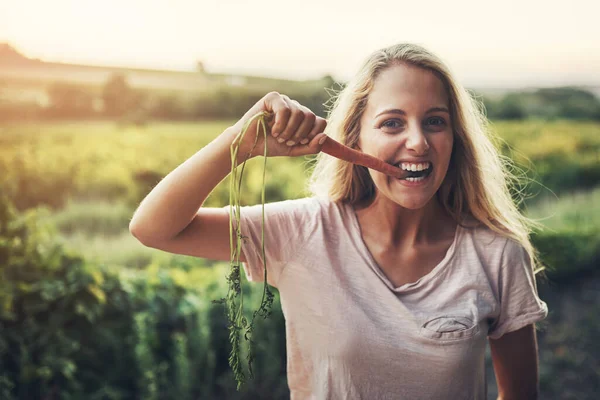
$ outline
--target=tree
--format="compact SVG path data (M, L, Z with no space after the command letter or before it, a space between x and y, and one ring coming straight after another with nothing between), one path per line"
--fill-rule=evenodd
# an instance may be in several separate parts
M131 111L135 108L138 97L139 97L136 92L128 83L125 76L120 73L113 73L104 86L102 93L102 97L104 105L104 113L109 116L118 117L124 116L127 112Z
M526 113L524 105L523 98L520 94L516 93L511 93L503 97L498 104L497 117L500 119L510 119L508 120L522 119L526 117Z
M206 73L204 63L202 61L198 60L196 63L196 71L201 73L204 74Z
M543 88L536 91L535 95L539 97L544 105L554 105L557 111L557 116L565 118L580 119L600 119L600 100L592 93L588 91L574 87L557 87L555 88Z
M47 91L49 100L48 113L53 117L88 117L94 114L94 96L82 87L73 84L62 82L56 82L49 87Z

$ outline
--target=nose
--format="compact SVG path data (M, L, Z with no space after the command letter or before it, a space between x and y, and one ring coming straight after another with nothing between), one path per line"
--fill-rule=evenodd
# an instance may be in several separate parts
M427 138L423 132L422 127L418 124L413 124L413 126L408 129L407 134L406 143L406 147L417 155L423 155L427 153L430 147L428 143Z

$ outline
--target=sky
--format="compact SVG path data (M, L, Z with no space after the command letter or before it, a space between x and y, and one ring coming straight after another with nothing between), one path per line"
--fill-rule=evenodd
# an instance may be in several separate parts
M310 79L329 74L340 80L348 80L372 51L400 42L411 42L422 45L439 56L462 83L471 87L502 87L584 85L600 86L600 0L518 0L491 1L467 0L388 1L316 0L295 1L277 0L74 0L0 0L0 42L8 42L28 57L57 62L181 70L193 70L200 59L208 72L237 73L297 79Z

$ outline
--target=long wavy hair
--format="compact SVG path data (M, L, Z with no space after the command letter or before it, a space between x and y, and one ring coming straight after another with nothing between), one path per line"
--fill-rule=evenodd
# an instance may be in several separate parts
M366 60L353 78L337 93L333 92L328 106L328 124L324 133L336 140L352 148L357 148L360 131L360 121L375 81L381 72L394 65L411 65L430 71L438 77L445 87L449 100L449 106L454 142L448 172L436 195L441 205L457 223L464 227L469 227L467 221L475 221L476 226L482 224L501 235L513 239L522 245L529 255L529 260L535 274L547 269L539 259L538 252L533 246L529 238L531 230L543 228L539 223L523 215L511 194L512 185L521 180L511 172L514 166L512 159L501 154L499 144L504 141L491 131L483 104L454 79L448 67L435 55L420 45L409 43L400 43L373 52ZM367 168L342 161L319 152L314 161L312 171L305 190L314 196L327 197L333 201L355 204L371 199L376 189Z

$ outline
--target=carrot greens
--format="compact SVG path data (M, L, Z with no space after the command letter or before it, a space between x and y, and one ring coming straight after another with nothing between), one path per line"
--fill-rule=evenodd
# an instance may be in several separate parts
M229 284L229 288L226 297L213 301L213 303L226 304L227 309L229 336L232 347L229 359L229 364L233 371L237 384L237 391L246 380L239 358L240 348L240 333L244 331L244 338L248 343L248 352L247 356L249 375L253 379L252 363L254 358L252 350L252 335L255 317L259 315L265 319L270 316L274 297L267 283L267 274L264 242L265 204L265 181L267 154L267 135L265 120L271 116L267 113L261 112L249 119L231 144L231 157L232 165L229 182L230 202L230 242L231 256L229 273L226 278ZM241 286L240 267L240 257L242 241L245 237L241 234L240 217L240 200L242 179L245 165L258 141L260 128L262 128L264 139L264 159L262 193L262 206L261 241L264 272L264 287L260 307L254 312L250 323L243 315L243 291ZM240 172L238 176L238 156L240 145L250 125L257 118L257 126L256 137L252 148L243 161ZM239 305L236 301L239 296ZM233 234L235 229L235 241Z

